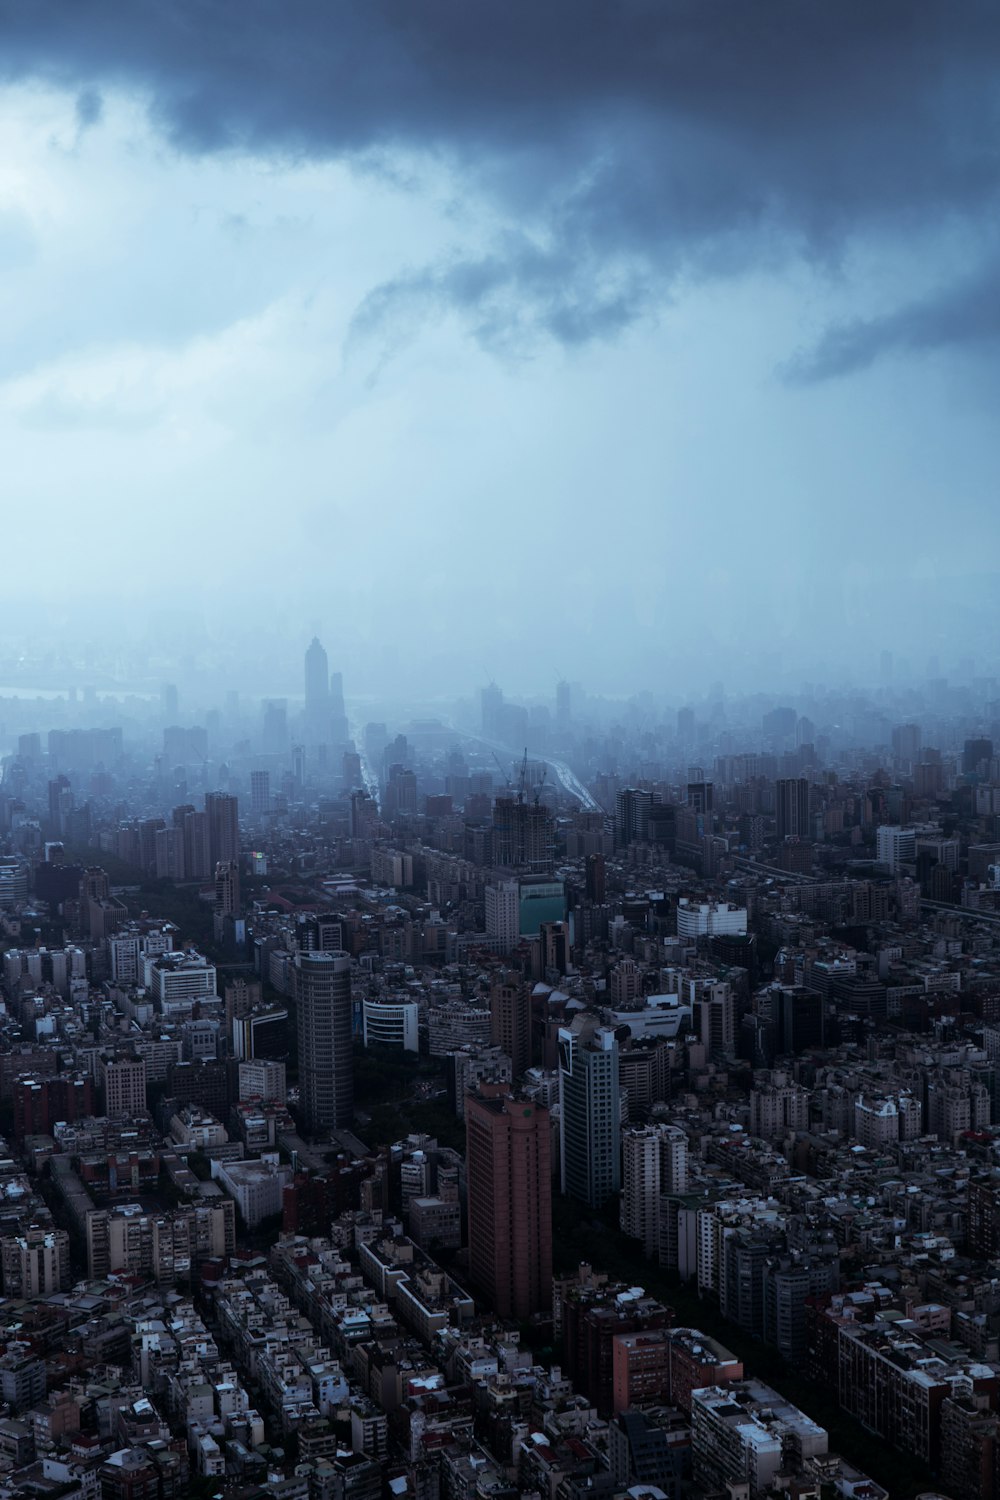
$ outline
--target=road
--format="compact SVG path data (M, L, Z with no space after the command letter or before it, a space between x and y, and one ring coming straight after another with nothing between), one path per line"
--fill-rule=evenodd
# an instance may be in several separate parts
M565 763L533 752L530 758L547 766L558 781L563 790L580 802L583 810L599 812L604 811L582 783ZM503 761L505 757L517 763L522 758L510 746L483 736L456 729L454 725L448 724L458 737L486 746Z

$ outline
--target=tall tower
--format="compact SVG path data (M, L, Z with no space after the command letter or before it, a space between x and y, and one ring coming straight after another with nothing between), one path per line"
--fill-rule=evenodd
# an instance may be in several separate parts
M235 796L221 792L205 793L205 811L207 822L209 868L214 870L215 866L222 863L239 860L238 800Z
M483 1084L465 1100L469 1249L471 1279L486 1293L499 1316L522 1320L551 1305L552 1279L551 1164L549 1111L533 1101L511 1095L509 1084Z
M351 975L351 960L346 952L309 951L297 953L293 974L297 1017L300 1102L305 1126L313 1134L351 1124L353 1109L353 1081Z
M810 785L807 778L777 779L775 801L778 841L789 837L809 839Z
M329 666L327 654L318 638L314 637L305 654L304 661L304 675L305 709L307 721L322 725L329 711L330 699L330 689Z
M254 818L260 818L268 814L270 810L270 773L266 770L253 770L250 777L251 787L251 810Z
M580 1032L561 1027L558 1036L562 1114L561 1143L561 1191L598 1210L620 1188L621 1173L619 1060L616 1036L609 1027Z
M531 1065L531 993L527 984L518 981L512 976L493 983L490 991L491 1043L499 1047L511 1061L513 1078L518 1080Z

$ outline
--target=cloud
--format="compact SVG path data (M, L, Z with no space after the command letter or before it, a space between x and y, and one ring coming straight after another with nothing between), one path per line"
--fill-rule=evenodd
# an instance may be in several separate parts
M579 259L568 256L561 242L546 249L522 235L504 234L489 253L472 259L455 255L440 264L407 271L376 286L364 299L351 322L347 347L364 345L374 339L388 347L402 342L428 320L450 310L469 318L477 344L490 351L517 358L529 353L540 341L550 337L570 347L617 333L634 322L647 305L650 280L642 268L588 258L587 275Z
M848 0L835 6L788 0L497 0L348 0L334 7L325 0L214 0L137 7L124 0L91 0L85 8L57 0L0 0L4 49L0 77L53 81L95 101L111 87L139 94L163 135L187 153L247 152L278 159L341 158L364 166L414 154L450 166L473 218L494 225L495 239L378 291L359 317L370 323L378 305L398 307L402 299L461 309L480 341L502 345L538 333L569 344L625 328L686 275L727 274L790 255L833 265L860 236L889 235L907 243L952 217L976 229L996 210L1000 161L992 147L1000 70L1000 11L991 0L969 0L958 11L944 0Z
M832 326L813 348L802 352L786 365L783 374L789 384L807 385L864 370L886 355L908 352L928 353L956 345L987 348L1000 344L1000 261L993 261L946 290L912 302L884 316L852 321Z
M81 130L91 127L99 123L103 115L103 97L97 89L90 87L85 87L78 94L76 100L76 112L77 122Z

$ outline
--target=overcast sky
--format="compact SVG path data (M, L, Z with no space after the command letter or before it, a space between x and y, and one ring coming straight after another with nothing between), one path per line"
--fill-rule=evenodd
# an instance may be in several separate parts
M1000 525L997 351L1000 338L1000 10L992 2L759 0L251 0L0 0L0 538L6 606L34 610L44 630L141 629L149 610L187 609L246 645L286 638L296 654L317 628L354 691L439 682L463 692L492 675L510 690L545 688L561 673L604 691L722 678L732 692L782 673L874 676L877 648L948 661L965 649L992 670Z

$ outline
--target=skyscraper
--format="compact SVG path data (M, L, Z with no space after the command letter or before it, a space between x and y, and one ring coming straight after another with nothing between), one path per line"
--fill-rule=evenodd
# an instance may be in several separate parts
M266 770L256 770L251 772L250 780L251 784L251 810L255 818L265 816L270 810L270 773Z
M240 885L239 864L233 860L218 863L215 870L215 898L214 911L217 919L227 916L238 916L240 908Z
M540 802L530 802L514 795L496 798L493 813L493 862L495 866L523 869L541 873L549 871L552 867L554 855L554 823L548 808Z
M598 1210L619 1189L621 1180L620 1123L620 1100L617 1039L612 1029L600 1027L581 1031L563 1027L558 1034L562 1112L561 1147L561 1191Z
M808 840L810 833L810 786L807 778L777 779L776 786L775 804L778 841L790 837Z
M296 954L293 977L297 1016L300 1102L304 1125L313 1135L352 1123L353 1089L351 962L346 952L308 951Z
M327 736L327 722L330 710L330 682L328 656L318 638L314 637L305 654L304 663L305 715L307 725L313 736L325 740Z
M507 1084L483 1084L465 1099L469 1250L469 1265L473 1282L486 1293L499 1316L522 1320L551 1305L552 1267L550 1124L548 1109L532 1101L513 1096Z
M205 793L205 812L207 820L208 846L208 866L213 870L220 863L239 860L238 799L226 792Z
M520 982L513 976L508 976L493 983L490 991L491 1043L496 1046L512 1061L512 1078L517 1079L531 1066L531 993L527 984Z

